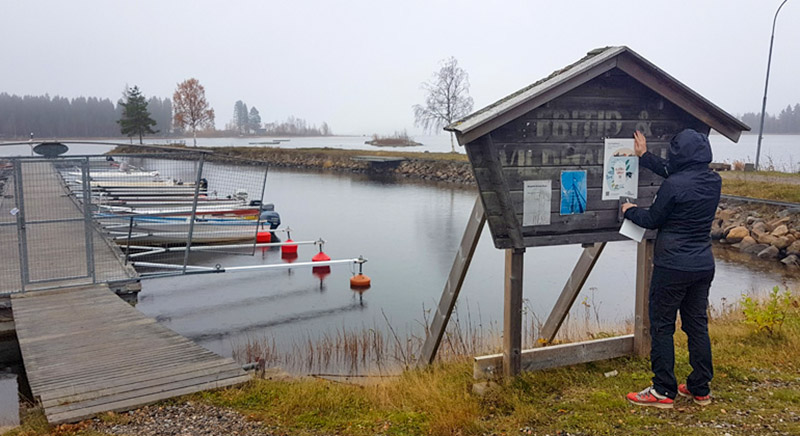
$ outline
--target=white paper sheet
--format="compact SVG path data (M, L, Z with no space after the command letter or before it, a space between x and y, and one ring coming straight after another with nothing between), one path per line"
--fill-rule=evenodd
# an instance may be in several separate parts
M552 180L524 180L523 207L523 226L549 225L550 221L552 190Z
M634 149L634 138L605 138L602 195L602 200L617 200L622 196L634 198L638 198L638 179L639 171L638 158L635 154Z
M620 228L619 233L637 242L642 242L646 229L637 225L628 219L624 219L624 220Z

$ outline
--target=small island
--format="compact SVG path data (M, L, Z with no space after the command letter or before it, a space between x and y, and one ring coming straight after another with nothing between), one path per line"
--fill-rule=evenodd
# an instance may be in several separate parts
M405 130L402 132L396 132L392 135L386 136L381 136L377 134L373 134L372 139L368 141L365 141L365 144L380 147L408 147L419 146L424 145L411 139Z

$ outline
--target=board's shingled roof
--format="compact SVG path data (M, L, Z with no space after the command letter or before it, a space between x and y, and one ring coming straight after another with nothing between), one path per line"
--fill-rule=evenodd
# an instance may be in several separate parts
M576 62L553 72L548 76L485 107L447 126L445 130L452 131L464 134L488 123L503 114L524 104L552 88L570 81L583 73L587 73L620 55L629 54L650 73L668 82L679 92L685 94L700 105L715 118L726 124L735 126L739 131L750 130L748 126L712 103L647 60L626 46L610 46L591 50L587 55ZM679 101L672 101L692 114L692 108L687 107ZM720 131L734 141L738 141L738 135L731 135ZM607 70L598 68L596 75L601 74ZM664 95L667 99L671 100L669 95Z

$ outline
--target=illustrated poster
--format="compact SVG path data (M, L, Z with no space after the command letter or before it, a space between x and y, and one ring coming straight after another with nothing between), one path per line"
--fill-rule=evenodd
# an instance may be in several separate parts
M550 219L552 192L552 180L524 180L523 207L523 226L529 226L550 225Z
M560 211L561 215L583 214L586 210L587 204L587 174L584 169L579 171L561 171L561 196Z
M602 200L618 200L622 197L638 198L638 193L639 159L634 153L634 138L605 138L604 158Z

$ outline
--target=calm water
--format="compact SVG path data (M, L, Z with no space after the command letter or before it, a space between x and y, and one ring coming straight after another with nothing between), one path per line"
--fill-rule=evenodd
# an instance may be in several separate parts
M387 318L399 335L422 335L423 308L430 309L437 303L475 199L475 192L450 186L376 180L363 176L321 174L276 170L269 171L266 200L275 203L285 225L292 226L294 240L326 239L325 251L334 259L364 256L369 259L364 272L373 279L372 288L363 295L363 302L349 287L350 267L336 265L322 282L307 268L188 276L144 281L138 308L178 332L223 355L231 355L232 348L256 337L274 337L279 348L341 328L387 330ZM617 242L608 245L578 300L572 314L579 319L587 310L607 324L621 324L633 316L635 242ZM460 298L459 317L487 326L502 319L504 255L491 244L489 232L485 228ZM527 249L523 292L529 309L541 319L549 312L580 253L579 245ZM712 305L738 299L743 292L763 291L790 279L771 263L748 266L718 258L717 273L711 292ZM256 256L193 254L194 264L225 266L282 263L279 249L259 251ZM308 261L315 252L313 246L300 246L298 261Z
M414 140L424 145L417 147L376 147L364 144L371 137L363 136L347 136L284 138L291 141L281 143L280 148L296 148L325 147L364 150L397 150L443 152L450 152L450 141L447 133L438 135L422 135L414 137ZM800 170L800 164L796 157L800 147L800 135L765 135L762 144L762 162L767 164L771 161L778 170L795 172ZM753 162L756 154L757 134L743 135L738 143L733 143L723 136L716 134L710 136L715 162L730 162L737 160ZM271 138L198 138L198 145L219 147L230 146L249 146L249 142L263 141ZM112 148L107 146L71 145L70 154L102 153ZM23 155L31 155L30 146L24 145L0 147L0 156ZM146 139L150 143L163 143L164 140ZM463 153L464 149L456 144L456 151ZM184 138L185 144L191 144L191 138ZM265 147L275 147L275 145L265 145Z

